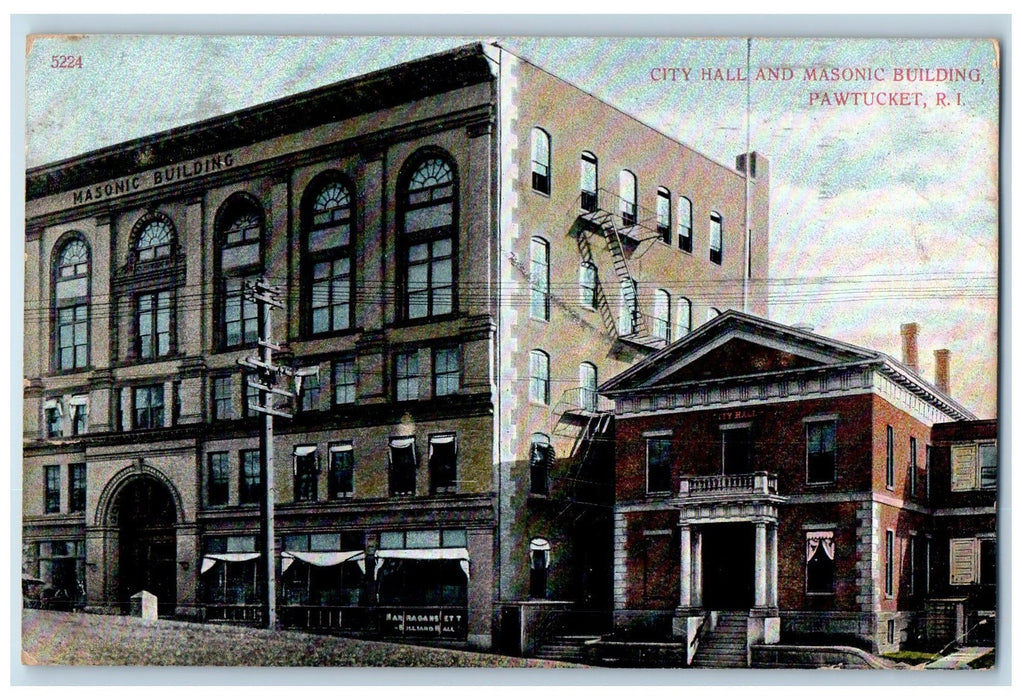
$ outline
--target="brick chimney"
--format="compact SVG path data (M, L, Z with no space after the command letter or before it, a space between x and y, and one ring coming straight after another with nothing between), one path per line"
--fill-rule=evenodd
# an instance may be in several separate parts
M902 352L902 362L913 371L918 373L918 348L917 344L918 328L918 324L914 322L910 323L905 323L901 325Z
M950 370L949 366L950 354L950 349L940 349L934 351L935 367L935 384L937 388L946 394L950 394Z

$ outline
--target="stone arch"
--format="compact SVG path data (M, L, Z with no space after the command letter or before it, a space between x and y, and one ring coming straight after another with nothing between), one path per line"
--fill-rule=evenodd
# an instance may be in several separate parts
M94 519L94 526L116 526L118 523L111 521L112 512L118 496L124 487L136 478L147 477L155 480L168 490L174 504L174 508L177 524L183 523L185 519L183 500L178 490L170 479L161 471L145 463L141 457L135 463L118 471L105 485L100 495Z

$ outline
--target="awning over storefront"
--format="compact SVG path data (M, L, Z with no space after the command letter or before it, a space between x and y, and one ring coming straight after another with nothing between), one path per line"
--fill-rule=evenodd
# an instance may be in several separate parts
M297 559L312 566L329 567L351 561L357 562L364 573L365 569L365 553L359 549L355 551L323 552L307 552L285 551L281 552L281 572L286 572Z
M234 553L204 554L201 566L201 573L205 573L211 569L219 562L241 562L248 561L259 558L261 554L257 552L232 552Z
M469 554L467 548L459 547L449 547L447 548L431 548L381 549L376 552L377 568L385 559L439 560L457 560L468 578L469 574Z

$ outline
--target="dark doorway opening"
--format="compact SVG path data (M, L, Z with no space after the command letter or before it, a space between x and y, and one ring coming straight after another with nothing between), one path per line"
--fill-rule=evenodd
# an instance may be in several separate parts
M175 527L176 517L173 499L167 488L153 478L141 477L127 484L117 497L115 515L119 533L118 599L124 609L129 605L131 596L144 589L157 596L159 614L164 617L173 615L176 602L176 540Z
M706 526L702 531L702 580L703 608L713 610L748 610L754 606L754 569L755 563L754 540L754 529L751 523L730 523Z

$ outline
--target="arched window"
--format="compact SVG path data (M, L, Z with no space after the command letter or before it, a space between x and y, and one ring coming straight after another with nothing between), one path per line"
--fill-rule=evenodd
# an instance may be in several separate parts
M407 169L401 195L402 213L402 234L399 246L400 273L404 289L403 312L405 318L414 320L452 313L454 309L454 269L456 265L457 202L457 180L451 161L445 156L433 153L416 156Z
M678 236L679 248L683 251L692 253L692 203L687 197L680 197L678 201Z
M666 342L670 342L671 338L670 300L670 296L668 292L658 288L654 293L653 316L653 336Z
M598 303L597 294L597 268L592 262L581 262L579 269L579 284L580 304L588 308L595 309Z
M531 437L529 458L530 470L530 494L547 495L549 490L549 472L554 460L554 453L549 436L542 433L533 433Z
M171 254L174 238L174 232L171 222L161 215L155 215L142 222L142 229L137 234L135 250L138 262L144 262L167 257Z
M551 188L550 165L550 137L548 133L539 127L533 127L531 135L532 183L532 189L545 194L550 194Z
M135 359L149 360L169 356L174 348L175 319L174 314L174 275L161 275L159 279L139 280L133 285L134 331L134 343L132 347ZM155 266L165 266L174 250L175 232L172 222L162 214L154 212L145 215L135 224L132 234L134 245L134 262L140 266L136 270L140 272L151 270Z
M598 159L593 153L586 151L581 153L580 168L580 186L581 194L580 207L585 211L593 211L598 208Z
M597 408L597 370L596 366L588 362L584 362L579 365L580 407L586 411L595 412Z
M622 280L620 284L618 329L620 335L624 336L633 335L636 331L638 311L638 303L636 286L634 280Z
M263 226L264 218L261 206L250 195L236 194L230 197L221 208L216 220L216 229L218 249L216 265L220 282L219 331L222 347L236 347L257 342L259 336L259 321L258 304L245 296L245 284L254 284L263 270Z
M91 285L90 251L85 239L80 233L75 232L68 235L67 239L58 249L54 264L53 298L55 366L57 370L85 369L89 361L89 312Z
M620 213L623 225L628 226L636 225L637 217L637 182L635 174L628 170L621 170L619 178Z
M529 399L534 402L546 405L550 404L550 390L549 357L543 350L532 350L530 354L529 377Z
M676 335L679 340L684 337L691 331L692 323L692 306L691 301L683 297L678 300L677 307L677 330Z
M659 187L657 193L657 231L663 241L669 245L671 242L671 193L666 187Z
M338 178L328 175L326 180L312 183L306 193L303 209L303 257L302 274L306 333L316 335L344 330L351 327L352 309L352 225L354 209L350 188Z
M533 538L530 542L530 598L545 599L547 595L547 572L550 562L550 542L544 538Z
M722 217L717 211L711 212L710 223L710 261L717 264L721 264L722 260L723 236L723 228Z
M532 237L530 248L530 285L531 289L530 298L530 316L535 319L544 320L550 320L550 296L549 291L550 277L549 244L546 240L540 237Z

